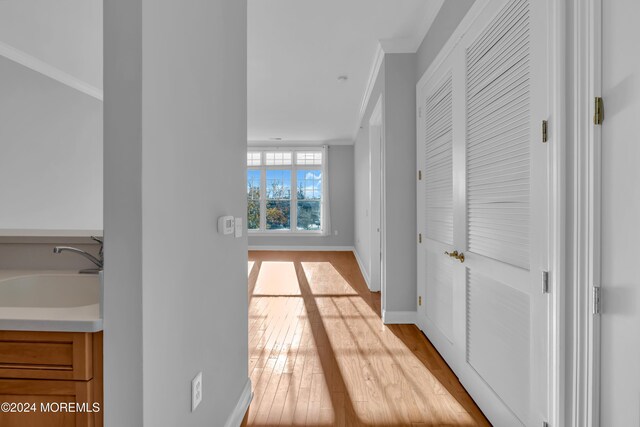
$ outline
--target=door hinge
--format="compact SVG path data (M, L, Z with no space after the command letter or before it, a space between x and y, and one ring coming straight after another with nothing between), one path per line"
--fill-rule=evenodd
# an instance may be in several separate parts
M419 244L420 243L422 243L422 234L420 233L418 237Z
M595 98L594 119L594 124L597 125L602 125L604 118L604 107L603 100L600 96Z
M548 141L548 122L547 120L543 120L542 123L542 141L543 143L547 143Z
M549 427L549 426L548 422L544 421L542 424L542 427Z
M601 314L601 288L599 287L595 287L594 285L593 290L593 314Z
M542 271L542 293L545 294L549 293L549 272L547 271Z
M418 172L418 180L422 180L422 172L420 169Z
M422 304L422 298L420 295L418 298L418 305L421 306Z

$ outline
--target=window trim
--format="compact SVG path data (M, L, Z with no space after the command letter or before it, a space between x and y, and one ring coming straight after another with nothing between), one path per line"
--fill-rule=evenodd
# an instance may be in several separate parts
M308 146L304 147L270 146L247 146L247 152L260 152L260 166L246 166L247 171L252 170L260 170L260 230L248 229L248 236L255 237L322 237L330 235L329 224L329 211L328 206L329 188L327 184L328 170L327 146ZM290 225L290 230L266 230L266 205L267 201L266 194L266 170L291 170ZM321 229L316 231L302 230L297 230L297 171L302 170L314 170L322 170L320 210L321 210ZM291 165L265 165L265 152L286 151L292 153ZM321 165L297 164L296 152L318 152L322 153Z

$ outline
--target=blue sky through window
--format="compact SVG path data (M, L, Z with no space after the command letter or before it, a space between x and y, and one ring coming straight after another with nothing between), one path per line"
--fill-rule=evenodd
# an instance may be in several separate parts
M305 199L321 199L322 183L322 170L297 170L297 189L298 193L302 192Z

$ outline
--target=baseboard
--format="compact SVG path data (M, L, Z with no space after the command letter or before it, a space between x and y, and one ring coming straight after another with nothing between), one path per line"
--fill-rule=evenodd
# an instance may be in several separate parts
M389 311L383 310L382 315L382 319L384 324L416 324L417 320L417 315L416 311Z
M239 427L247 411L253 397L252 386L251 380L247 379L245 386L233 411L228 418L226 424L225 422L225 427Z
M355 257L359 267L362 275L366 283L368 288L370 288L370 280L369 276L359 255L356 249L354 248L352 249L353 253Z
M248 249L251 251L345 251L350 252L354 250L353 246L278 246L256 245L250 245Z

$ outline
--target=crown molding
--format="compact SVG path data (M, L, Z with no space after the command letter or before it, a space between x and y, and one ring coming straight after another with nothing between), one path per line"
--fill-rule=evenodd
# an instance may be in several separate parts
M7 44L0 42L0 55L12 61L53 79L65 85L101 101L103 100L103 90L92 85L65 72L41 60L26 53Z
M332 140L283 140L279 141L269 140L248 140L247 143L248 147L316 147L325 145L332 146L346 146L355 144L353 139L334 139Z
M365 90L361 104L356 128L352 139L355 141L367 108L371 95L381 68L383 64L385 52L380 42L379 41L376 51Z
M361 126L378 76L383 64L385 54L404 53L415 53L420 47L441 8L444 4L444 0L432 0L424 6L422 19L415 34L411 37L379 40L374 57L369 76L361 104L356 128L353 136L354 142L356 138Z

